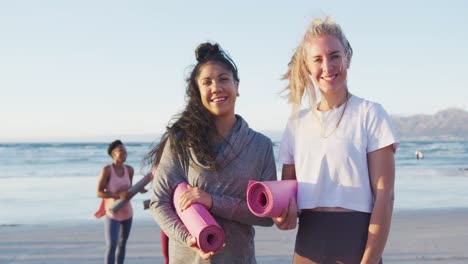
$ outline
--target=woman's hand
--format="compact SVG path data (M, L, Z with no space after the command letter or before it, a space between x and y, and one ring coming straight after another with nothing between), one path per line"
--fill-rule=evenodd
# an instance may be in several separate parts
M289 207L284 209L282 213L279 217L274 217L272 218L278 228L282 230L288 230L296 228L297 222L297 213L298 211L295 199L291 198L289 202Z
M132 193L127 191L120 191L122 192L118 192L118 198L116 199L130 200L132 197Z
M188 241L187 243L190 248L199 254L199 255L202 259L207 260L212 256L215 254L215 253L211 251L207 253L203 252L198 246L196 240L196 238L192 236L190 236L187 241Z
M144 187L145 186L152 181L153 177L154 177L152 172L149 173L144 176L144 186L137 192L143 193L145 193L149 190ZM153 171L155 170L154 168Z
M212 256L223 250L225 245L222 246L221 249L216 252L211 251L207 253L203 252L198 246L197 241L196 243L196 238L190 235L187 241L188 246L193 250L197 252L202 259L207 260Z
M191 187L190 185L186 185L188 186L188 190L183 193L180 197L179 207L182 211L186 209L191 205L195 203L197 203L201 204L208 210L210 210L212 206L213 201L211 195L200 188L196 187Z

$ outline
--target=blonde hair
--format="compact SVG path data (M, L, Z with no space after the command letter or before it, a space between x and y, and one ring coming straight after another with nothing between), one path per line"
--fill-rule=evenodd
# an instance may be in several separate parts
M308 27L302 40L299 44L288 65L288 71L283 75L283 79L288 80L289 82L285 90L289 90L288 98L288 102L292 104L295 113L300 107L305 91L308 95L309 103L312 108L317 104L317 97L315 87L310 77L306 62L308 45L311 40L318 37L326 35L332 35L338 38L344 49L345 53L345 63L350 64L353 52L352 48L340 26L329 16L328 16L323 19L314 19Z

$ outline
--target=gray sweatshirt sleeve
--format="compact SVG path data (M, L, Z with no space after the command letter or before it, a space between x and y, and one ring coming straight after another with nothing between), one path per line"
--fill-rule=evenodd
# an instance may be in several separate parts
M181 243L186 244L187 239L190 234L178 216L173 205L173 194L176 187L180 182L185 181L184 178L185 173L179 160L171 150L169 140L168 140L165 147L159 164L153 179L153 186L150 207L154 218L160 227L171 239L175 239Z
M213 205L210 211L214 214L227 219L250 225L269 226L273 225L272 219L268 217L258 217L252 214L248 208L246 198L247 188L239 190L244 193L244 199L240 199L235 197L225 195L221 196L212 195ZM264 157L258 157L251 162L262 160L261 175L260 175L252 180L265 181L277 180L277 175L275 162L271 140L270 143L264 152Z

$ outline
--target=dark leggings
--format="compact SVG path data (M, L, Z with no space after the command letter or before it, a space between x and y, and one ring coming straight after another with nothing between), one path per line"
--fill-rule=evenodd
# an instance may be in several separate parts
M370 217L370 213L354 212L321 212L303 211L299 218L299 225L296 238L295 251L293 264L312 264L316 263L327 264L359 264L361 260L366 246Z
M113 220L106 216L105 227L105 233L106 247L105 258L104 262L107 264L120 264L124 263L125 256L126 250L126 245L130 232L132 224L132 218L123 221Z

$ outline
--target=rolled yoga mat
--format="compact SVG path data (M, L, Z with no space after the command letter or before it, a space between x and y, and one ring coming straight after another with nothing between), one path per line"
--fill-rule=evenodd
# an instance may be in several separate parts
M262 182L254 181L249 181L247 192L247 203L250 210L254 215L261 217L276 217L280 216L283 210L289 206L290 197L296 199L297 193L297 180L283 180L281 181L266 181Z
M131 192L135 193L130 197L130 199L138 193L148 182L145 176L132 186L128 189L128 192ZM111 209L114 213L121 209L129 200L125 199L119 199L115 201L111 208Z
M174 198L173 200L174 206L178 215L192 236L196 238L198 246L203 252L207 253L211 251L215 252L221 249L224 243L224 232L212 216L204 206L198 203L194 203L183 211L179 210L179 200L181 195L188 190L187 183L183 182L176 187L174 194Z

